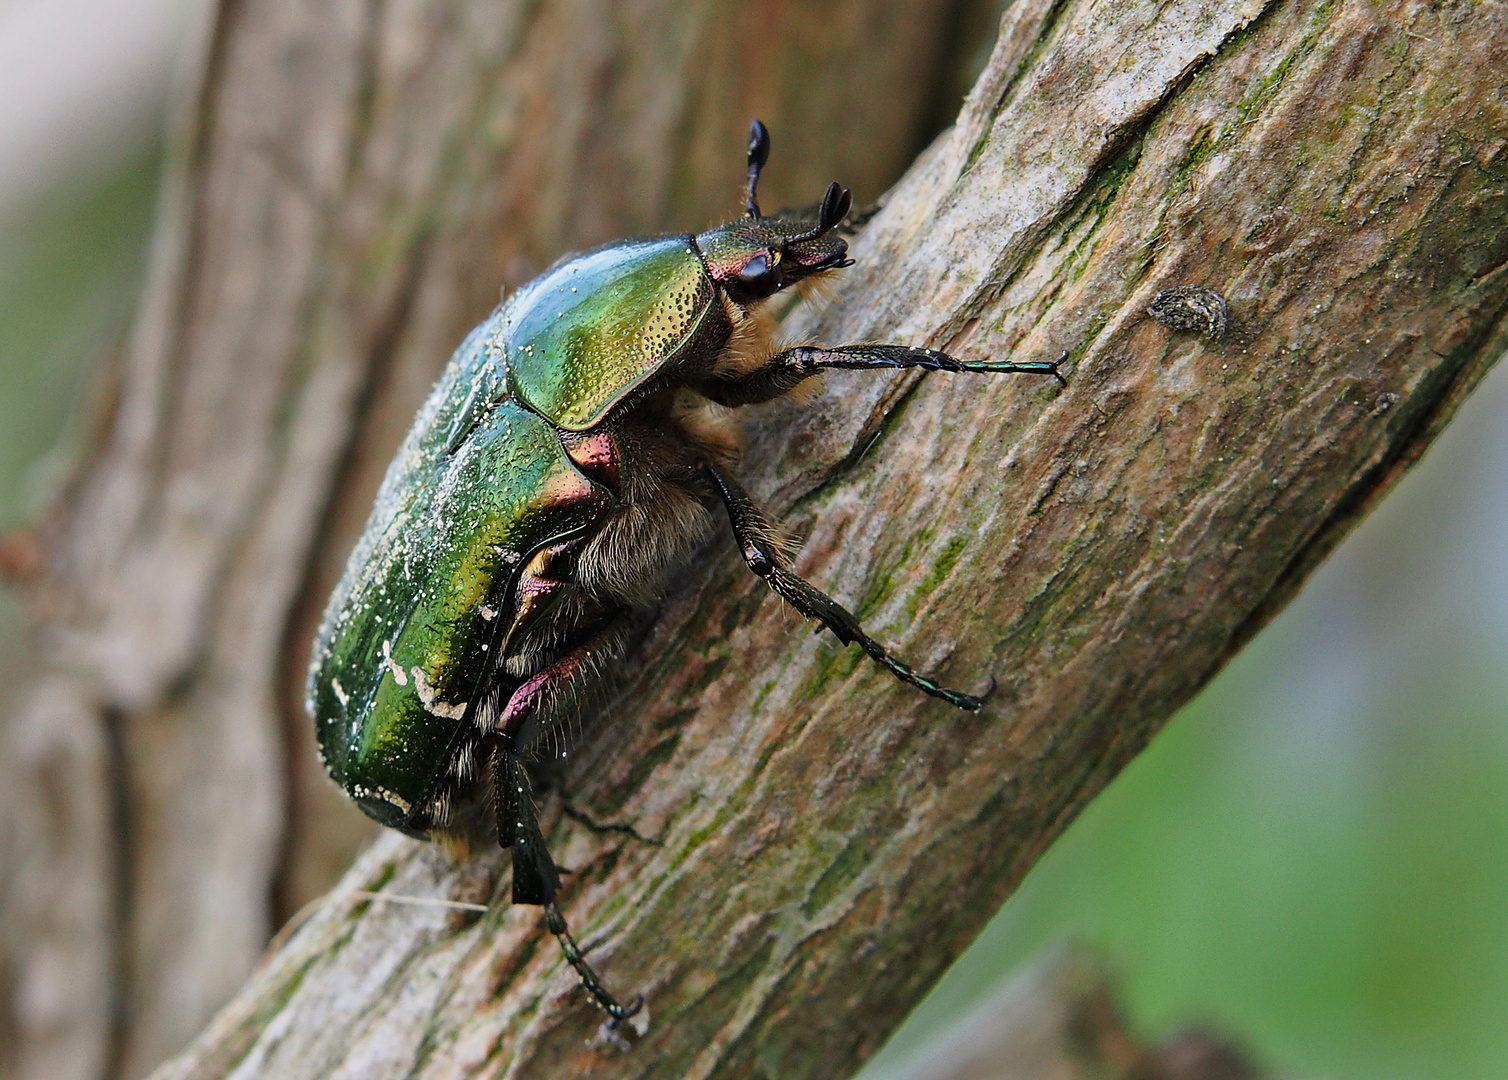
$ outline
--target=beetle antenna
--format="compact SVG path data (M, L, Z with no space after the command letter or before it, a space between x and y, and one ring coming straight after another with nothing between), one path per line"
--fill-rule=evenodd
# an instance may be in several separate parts
M795 244L819 238L837 226L850 211L852 203L852 197L849 189L843 188L836 182L832 182L826 191L820 206L818 222L814 228L788 240L786 244Z
M768 131L760 120L754 119L750 128L747 152L748 177L746 199L746 213L748 217L758 219L762 216L757 203L756 193L759 176L768 159L770 151L770 140Z

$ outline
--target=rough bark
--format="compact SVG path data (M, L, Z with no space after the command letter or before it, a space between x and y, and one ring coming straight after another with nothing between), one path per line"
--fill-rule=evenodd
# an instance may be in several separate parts
M840 4L567 0L241 0L221 4L205 28L201 65L183 98L146 295L130 341L109 377L99 446L40 543L48 573L31 591L47 659L6 728L5 783L5 1057L17 1076L53 1079L139 1076L186 1043L244 979L282 914L334 880L370 827L325 782L315 761L300 688L313 623L403 427L455 343L495 302L499 285L518 286L562 252L626 234L699 225L736 210L747 118L758 112L777 132L768 201L808 202L839 174L870 199L890 184L924 143L966 42L957 29L973 0L870 0Z
M997 677L999 690L980 716L958 715L807 631L744 572L726 539L705 549L644 639L597 722L543 800L554 851L571 873L563 906L608 982L647 999L650 1029L626 1055L593 1040L600 1020L529 909L508 906L503 862L490 854L459 866L436 849L388 835L278 944L235 1000L161 1077L827 1077L844 1075L877 1046L1079 809L1299 586L1308 572L1417 457L1508 343L1508 102L1508 12L1501 3L1026 1L1010 8L995 54L955 125L905 177L853 251L858 262L825 312L796 311L791 332L832 341L905 340L972 356L1071 357L1065 391L1016 378L834 376L815 406L773 405L753 425L746 477L805 534L797 569L851 605L900 653L966 687ZM1145 311L1159 289L1192 282L1229 298L1231 329L1219 343L1154 322ZM492 903L481 917L358 899L355 889Z

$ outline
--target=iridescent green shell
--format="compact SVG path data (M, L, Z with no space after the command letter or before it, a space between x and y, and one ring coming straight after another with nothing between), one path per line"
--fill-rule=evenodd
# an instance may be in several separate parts
M415 814L433 795L478 709L480 691L501 662L493 653L513 615L518 572L539 548L594 528L612 506L612 495L581 473L565 454L559 432L587 430L664 368L694 337L711 304L714 287L689 236L618 243L562 262L521 290L468 336L436 385L385 476L370 518L324 614L307 683L307 701L327 769L368 814L383 824L422 833Z
M493 405L452 448L450 430L468 411L454 408L457 378L468 366L459 353L391 468L365 532L328 607L317 640L307 691L326 768L371 817L386 825L408 829L414 810L432 795L478 707L478 695L497 658L489 654L509 616L518 571L530 553L550 543L590 529L612 505L612 495L583 476L565 455L556 429L510 399Z
M576 432L594 427L614 407L660 372L694 336L710 307L714 285L689 235L617 243L567 260L521 289L503 309L494 344L504 357L510 391L561 429Z

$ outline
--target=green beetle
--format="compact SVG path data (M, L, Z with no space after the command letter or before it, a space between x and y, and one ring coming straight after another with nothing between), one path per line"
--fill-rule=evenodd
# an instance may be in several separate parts
M419 413L382 484L368 523L327 606L315 642L306 700L331 777L379 823L421 838L493 836L513 853L512 901L539 906L585 986L618 1024L639 1008L618 1003L587 964L554 901L560 882L536 819L525 762L559 738L568 703L621 648L630 616L653 602L664 574L701 538L707 503L722 502L748 567L796 609L865 651L902 680L964 709L979 709L983 699L944 688L894 658L862 630L853 615L786 569L777 528L731 475L738 442L721 409L781 397L826 368L1038 373L1060 378L1057 363L964 361L930 350L885 344L772 350L754 313L763 301L789 286L852 264L838 229L852 205L849 192L833 183L813 212L763 217L756 202L757 180L769 153L768 132L755 120L750 133L746 215L705 233L619 242L564 259L502 304L460 346Z

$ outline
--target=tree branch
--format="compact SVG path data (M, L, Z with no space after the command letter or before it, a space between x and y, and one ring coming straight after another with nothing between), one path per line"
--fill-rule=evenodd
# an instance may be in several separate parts
M874 1073L873 1080L1187 1080L1259 1080L1263 1074L1244 1054L1219 1037L1198 1028L1181 1031L1160 1046L1149 1047L1128 1030L1115 999L1113 982L1103 962L1090 952L1061 948L1032 963L970 1010L968 1015L937 1036L924 1052Z

